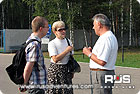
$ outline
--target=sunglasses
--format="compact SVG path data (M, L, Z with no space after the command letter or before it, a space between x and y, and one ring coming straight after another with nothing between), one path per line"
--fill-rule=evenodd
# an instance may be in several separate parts
M58 28L57 31L61 31L66 30L66 28Z

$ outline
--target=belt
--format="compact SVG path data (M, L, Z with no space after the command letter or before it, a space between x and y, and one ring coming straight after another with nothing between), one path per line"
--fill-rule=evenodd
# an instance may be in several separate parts
M89 68L91 69L89 70L96 71L112 71L112 70L100 69Z

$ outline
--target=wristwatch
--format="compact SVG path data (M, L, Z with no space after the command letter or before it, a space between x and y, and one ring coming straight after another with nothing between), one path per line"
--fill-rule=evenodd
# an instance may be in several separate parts
M92 54L92 53L91 52L88 56L90 59Z

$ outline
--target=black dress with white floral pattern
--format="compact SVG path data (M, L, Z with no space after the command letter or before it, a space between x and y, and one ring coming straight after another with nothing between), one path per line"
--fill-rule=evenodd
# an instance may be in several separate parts
M72 83L72 78L73 74L68 72L67 70L68 70L66 63L65 65L63 65L51 63L48 69L48 85L57 86L52 88L48 88L47 93L48 94L73 94L73 88L71 87ZM58 87L61 86L63 87Z

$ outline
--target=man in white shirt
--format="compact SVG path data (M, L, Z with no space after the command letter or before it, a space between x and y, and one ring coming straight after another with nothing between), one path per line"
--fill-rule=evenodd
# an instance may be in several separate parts
M93 28L95 31L96 35L100 36L92 50L92 48L91 47L87 48L88 47L83 48L83 53L89 57L90 59L90 65L89 65L91 72L90 70L90 74L91 84L94 84L94 90L92 88L91 93L93 94L94 91L94 93L95 94L112 94L112 85L113 87L114 83L105 83L105 75L115 75L115 71L114 73L115 68L115 64L117 56L118 45L117 40L113 33L110 31L111 25L111 24L108 18L103 14L97 14L92 18L93 20ZM94 78L96 79L93 79ZM106 87L108 88L105 88Z

